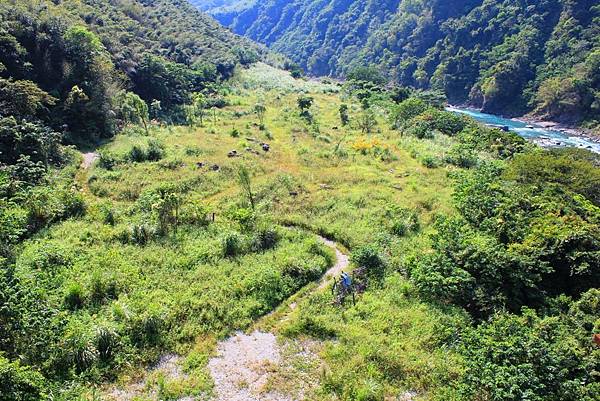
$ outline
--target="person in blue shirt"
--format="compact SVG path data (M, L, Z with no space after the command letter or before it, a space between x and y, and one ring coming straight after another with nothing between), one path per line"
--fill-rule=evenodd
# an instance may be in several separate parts
M351 287L352 282L351 278L346 272L342 272L341 277L341 281L343 288L347 291L349 291Z

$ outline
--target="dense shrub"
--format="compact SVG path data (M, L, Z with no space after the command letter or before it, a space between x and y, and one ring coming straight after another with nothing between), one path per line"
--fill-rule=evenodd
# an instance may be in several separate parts
M46 384L42 375L34 371L30 368L22 366L17 362L12 362L0 355L0 401L38 401L47 399Z
M224 236L222 240L222 247L223 255L228 257L232 257L238 255L242 250L242 243L241 239L239 235L235 233L229 233Z
M437 233L430 235L434 252L415 256L411 272L414 281L422 293L444 301L462 306L477 316L484 316L504 308L517 313L523 305L539 306L547 302L547 296L564 294L578 296L589 289L600 286L598 252L600 248L600 210L581 195L576 195L562 187L545 184L542 189L537 185L520 185L506 180L500 165L485 163L473 172L460 174L455 193L456 205L462 216L439 219L436 225Z
M267 227L263 227L258 229L255 234L253 240L252 246L253 250L257 251L261 251L271 249L276 246L276 245L279 240L279 233L275 229Z
M67 289L66 293L64 297L64 303L67 308L74 311L83 307L85 301L84 298L84 291L82 286L78 283L72 283Z
M102 168L106 169L107 170L112 170L115 166L117 164L117 160L115 156L110 152L106 151L103 151L99 152L99 158L98 165Z
M427 121L420 119L415 119L405 128L404 132L408 135L416 137L420 139L430 139L434 137L434 131L432 125Z
M409 121L425 112L429 107L424 101L413 97L406 100L395 106L392 112L392 119L394 127L399 128L408 121Z
M448 163L464 168L470 168L475 166L478 161L478 157L476 152L468 144L458 143L460 144L453 145L447 154L445 158Z
M364 245L352 251L351 258L352 262L358 266L365 268L368 276L379 279L383 277L385 268L385 264L378 248L372 245Z
M489 321L474 329L467 331L464 336L461 351L465 357L467 368L461 387L462 398L466 400L479 399L494 399L516 401L526 399L536 401L591 401L600 398L600 388L597 381L593 376L600 370L600 351L589 344L591 333L572 324L571 316L561 316L541 318L532 310L525 310L522 316L504 314L496 315Z

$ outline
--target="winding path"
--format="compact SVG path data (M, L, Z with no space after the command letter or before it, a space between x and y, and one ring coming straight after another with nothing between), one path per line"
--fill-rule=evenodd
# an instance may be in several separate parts
M82 154L83 158L81 166L84 169L89 169L96 160L98 159L99 155L95 152L87 152L89 153L84 153Z
M208 367L214 382L215 401L296 401L289 396L268 389L269 378L276 369L272 369L281 362L281 350L275 335L270 332L255 331L250 334L239 332L218 344L217 351L217 356L209 360ZM323 289L330 281L334 277L340 274L349 264L349 259L347 255L340 251L336 243L319 236L319 241L334 250L336 254L336 262L322 277L316 290ZM294 309L296 304L289 304L290 309Z

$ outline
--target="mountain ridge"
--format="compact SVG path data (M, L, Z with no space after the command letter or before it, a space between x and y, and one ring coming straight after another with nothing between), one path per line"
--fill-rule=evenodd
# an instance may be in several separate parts
M409 1L403 0L272 0L264 2L222 1L219 7L211 8L202 0L192 0L196 6L204 5L207 12L235 32L267 45L291 58L312 75L346 76L356 66L373 65L390 80L402 85L443 90L452 103L468 103L489 112L514 116L533 111L545 117L571 123L598 119L600 110L597 92L600 88L600 80L595 67L600 54L600 6L590 0L495 1L487 0L462 0L450 3L434 0Z

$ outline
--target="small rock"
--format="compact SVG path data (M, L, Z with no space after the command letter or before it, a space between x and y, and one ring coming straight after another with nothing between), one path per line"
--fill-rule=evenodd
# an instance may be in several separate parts
M196 164L197 168L203 168L205 164L202 162L197 162Z
M238 156L238 154L236 150L231 150L231 151L227 153L227 155L229 158Z
M215 164L211 166L211 170L214 171L219 171L220 169L220 167L216 164Z

